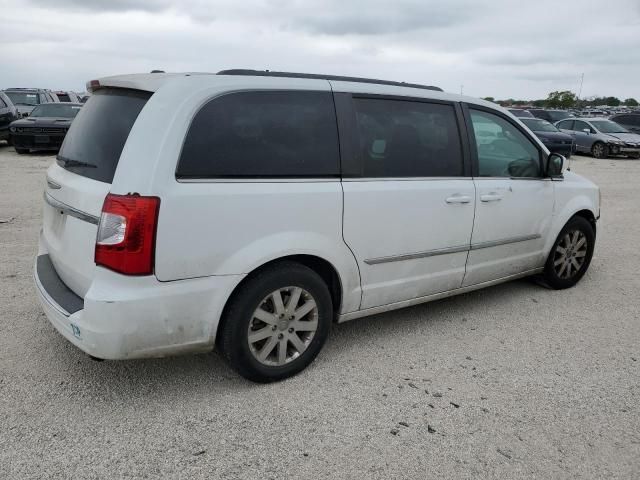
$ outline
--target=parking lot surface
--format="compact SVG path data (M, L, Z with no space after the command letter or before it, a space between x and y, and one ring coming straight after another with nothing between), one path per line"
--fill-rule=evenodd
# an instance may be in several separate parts
M571 169L601 185L603 202L595 255L590 270L576 288L553 292L525 279L429 304L336 325L326 346L314 364L295 378L271 385L253 385L234 374L216 354L138 361L94 362L59 335L44 316L35 298L32 270L40 224L44 172L54 159L48 155L19 155L0 142L0 478L334 478L640 478L640 161L575 157Z

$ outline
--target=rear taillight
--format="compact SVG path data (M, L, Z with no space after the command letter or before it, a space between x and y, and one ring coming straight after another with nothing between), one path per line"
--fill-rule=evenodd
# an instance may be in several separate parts
M156 197L133 195L120 195L108 194L104 202L96 240L95 257L96 264L124 274L133 275L148 275L153 274L156 231L160 199Z

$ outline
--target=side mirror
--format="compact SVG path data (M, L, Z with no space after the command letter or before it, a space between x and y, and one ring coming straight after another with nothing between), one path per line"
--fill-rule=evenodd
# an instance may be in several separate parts
M563 174L567 166L567 161L565 157L559 154L555 153L551 153L548 158L547 165L547 171L546 173L547 177L559 179L563 178Z
M590 129L583 129L582 131L587 134L589 135L591 133Z

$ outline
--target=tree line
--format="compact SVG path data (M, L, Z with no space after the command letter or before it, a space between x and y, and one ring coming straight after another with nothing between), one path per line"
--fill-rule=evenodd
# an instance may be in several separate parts
M629 98L622 100L616 97L610 96L605 97L593 96L581 99L578 99L576 94L567 90L565 91L558 91L550 92L546 99L528 100L520 100L511 98L503 100L497 100L493 97L484 97L485 100L497 103L503 106L524 105L531 105L536 107L559 108L582 108L603 105L616 107L620 106L635 107L639 105L638 101L634 98Z

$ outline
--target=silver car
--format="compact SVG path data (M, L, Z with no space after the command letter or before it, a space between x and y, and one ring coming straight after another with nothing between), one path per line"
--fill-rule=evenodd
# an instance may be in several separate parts
M625 155L631 158L640 158L640 135L631 132L613 121L602 118L581 118L561 120L555 124L562 132L567 133L575 138L577 148L577 152L590 153L597 158L605 158L611 155Z

